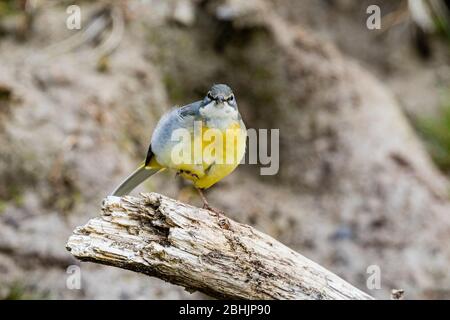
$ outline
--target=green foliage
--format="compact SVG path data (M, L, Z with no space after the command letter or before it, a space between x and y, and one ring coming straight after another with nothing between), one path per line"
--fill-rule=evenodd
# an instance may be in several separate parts
M17 5L17 1L9 0L3 0L5 1L0 1L0 17L14 14L17 14L19 9Z
M4 300L23 300L27 299L27 296L25 292L26 291L25 288L17 284L15 284L9 288L8 292L4 298Z
M436 28L440 34L441 34L446 37L449 42L450 40L450 21L448 17L444 14L439 14L434 17L434 21Z
M6 206L7 202L11 202L18 206L22 206L23 204L23 192L22 188L18 185L12 182L13 183L8 184L2 188L0 188L0 213Z
M426 118L420 119L416 122L416 127L424 139L427 147L433 159L439 168L448 174L450 174L450 93L444 103L439 117Z
M38 300L49 299L49 294L35 291L18 282L14 282L7 290L5 296L0 297L1 300Z
M3 213L7 206L7 202L0 200L0 214Z

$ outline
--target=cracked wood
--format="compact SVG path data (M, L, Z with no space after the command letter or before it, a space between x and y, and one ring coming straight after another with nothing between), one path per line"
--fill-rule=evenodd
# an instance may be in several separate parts
M189 291L200 291L216 298L247 299L372 299L372 297L359 290L329 271L272 238L247 225L241 224L225 217L218 217L212 212L184 204L156 193L149 193L134 197L127 196L122 198L110 197L104 200L101 217L93 218L85 225L75 229L67 244L67 248L77 259L123 268L153 276L184 287Z

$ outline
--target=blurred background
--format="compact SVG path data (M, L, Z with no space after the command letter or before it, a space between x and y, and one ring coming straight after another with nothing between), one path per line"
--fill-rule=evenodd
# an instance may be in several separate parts
M64 248L73 228L100 214L101 200L144 159L153 128L162 114L174 107L202 98L212 83L228 83L233 89L248 128L280 129L280 170L276 176L260 176L258 165L241 165L235 172L208 191L209 201L235 220L252 225L308 257L375 297L388 299L392 289L404 289L407 299L450 299L450 191L447 180L450 173L450 37L448 1L438 0L355 1L347 0L161 0L85 1L1 0L0 5L0 299L209 299L201 293L190 293L163 281L115 268L76 261ZM194 205L202 204L191 187L169 172L153 177L136 191L155 191ZM68 266L81 266L81 290L71 290L66 286ZM367 286L370 265L380 269L381 287L370 290ZM369 5L378 5L381 20L368 20L376 11L367 12ZM77 29L77 13L81 20Z

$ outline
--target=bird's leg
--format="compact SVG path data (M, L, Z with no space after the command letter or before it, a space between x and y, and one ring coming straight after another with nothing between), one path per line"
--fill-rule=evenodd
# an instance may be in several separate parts
M203 202L203 209L206 209L213 212L219 217L220 215L224 215L224 212L215 208L214 208L211 206L209 204L202 190L202 189L196 187L196 189L198 192Z
M196 187L196 189L198 192L203 202L203 209L211 209L211 207L208 202L202 190L202 189Z

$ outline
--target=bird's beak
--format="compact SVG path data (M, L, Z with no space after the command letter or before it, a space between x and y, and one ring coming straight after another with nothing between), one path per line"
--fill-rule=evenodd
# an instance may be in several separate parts
M223 108L225 104L224 105L225 100L224 97L218 96L220 97L217 97L215 101L216 101L216 106L220 108Z

